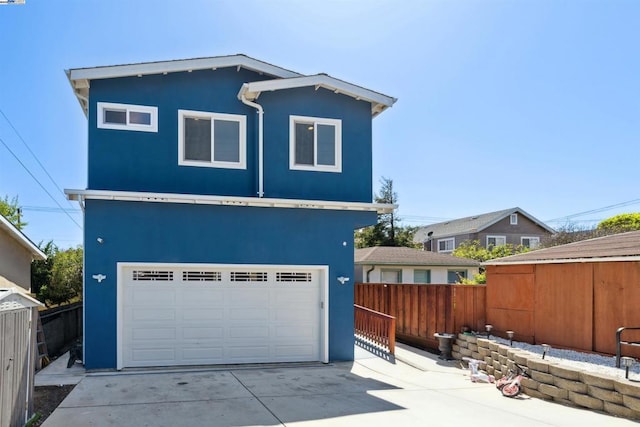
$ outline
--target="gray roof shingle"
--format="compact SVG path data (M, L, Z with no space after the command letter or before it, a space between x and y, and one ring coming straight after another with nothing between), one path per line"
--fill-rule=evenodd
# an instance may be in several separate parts
M479 266L480 263L471 259L457 257L450 255L431 252L405 247L387 247L378 246L365 248L355 250L355 264L366 265L402 265L435 266Z
M605 236L548 248L541 249L529 252L496 259L485 262L484 264L489 265L547 262L569 262L578 260L582 261L597 260L604 260L611 258L640 257L640 231L633 231L624 233Z

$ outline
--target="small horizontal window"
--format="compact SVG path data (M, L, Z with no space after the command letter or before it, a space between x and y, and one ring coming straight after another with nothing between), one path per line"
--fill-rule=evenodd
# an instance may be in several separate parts
M267 282L268 273L266 272L230 272L230 278L232 282Z
M157 132L157 107L123 104L97 102L97 127L105 129L125 130L149 132Z
M173 281L173 271L145 270L134 270L132 277L134 281Z
M205 282L221 281L221 272L213 271L183 271L182 276L182 281L207 281Z
M439 239L438 242L438 252L452 252L455 248L455 238L447 238L445 239Z
M312 278L312 274L308 272L276 272L276 282L311 282Z
M487 248L491 247L491 246L495 247L496 246L502 246L506 245L506 236L487 236L487 245L486 243Z

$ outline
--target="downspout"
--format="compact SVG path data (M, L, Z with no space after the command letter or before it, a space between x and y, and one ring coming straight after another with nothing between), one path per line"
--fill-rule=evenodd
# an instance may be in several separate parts
M370 269L366 271L366 283L370 283L370 274L375 268L375 266L373 264Z
M263 138L263 116L264 112L262 106L246 99L245 94L247 87L246 82L242 87L238 96L241 102L256 109L258 114L258 197L260 198L264 197L264 183Z

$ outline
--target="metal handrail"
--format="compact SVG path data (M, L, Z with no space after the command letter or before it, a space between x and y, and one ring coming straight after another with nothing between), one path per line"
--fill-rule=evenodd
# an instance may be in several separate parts
M621 341L621 335L624 330L640 330L640 327L619 327L616 332L616 368L620 368L621 354L621 345L631 345L640 346L640 341Z

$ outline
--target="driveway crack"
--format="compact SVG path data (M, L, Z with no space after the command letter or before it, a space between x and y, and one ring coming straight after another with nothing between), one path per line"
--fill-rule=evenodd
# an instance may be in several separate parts
M286 427L286 425L268 406L254 393L235 375L233 371L229 371L230 373L244 388L275 418L281 425Z

